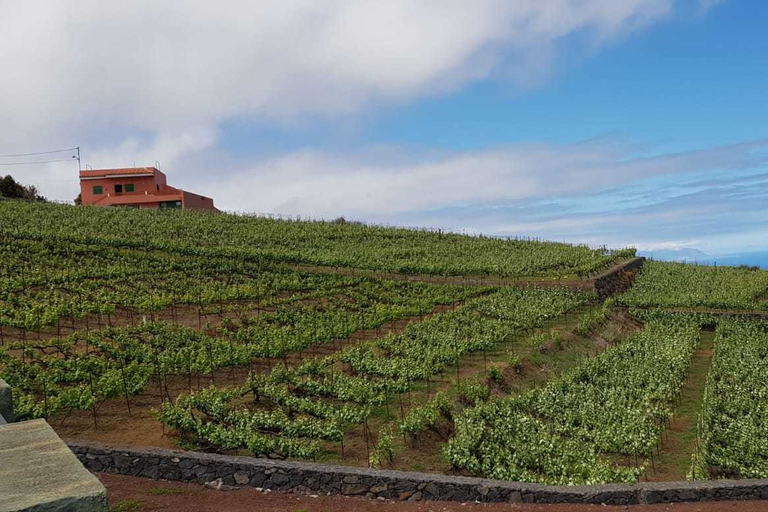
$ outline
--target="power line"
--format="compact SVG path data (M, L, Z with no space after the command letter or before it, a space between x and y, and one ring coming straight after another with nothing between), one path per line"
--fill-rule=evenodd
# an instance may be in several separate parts
M0 158L18 157L31 156L51 154L75 151L80 148L74 147L75 148L70 148L40 152L27 153L19 154L8 154L0 155Z
M20 162L0 163L0 166L29 165L36 164L40 164L60 162L71 161L77 158L74 156L68 159L59 159L42 161L24 162Z

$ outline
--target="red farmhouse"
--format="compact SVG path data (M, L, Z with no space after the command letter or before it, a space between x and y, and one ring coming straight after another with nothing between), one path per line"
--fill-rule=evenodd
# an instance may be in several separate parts
M140 207L151 208L173 208L196 209L216 211L213 199L172 187L166 184L166 175L154 167L87 170L80 171L81 200L83 205Z

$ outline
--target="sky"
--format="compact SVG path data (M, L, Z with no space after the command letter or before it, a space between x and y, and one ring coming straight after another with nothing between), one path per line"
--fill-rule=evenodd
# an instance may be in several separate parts
M764 101L768 74L768 2L757 0L413 0L145 1L55 0L34 2L0 1L0 155L15 155L80 146L83 163L96 168L160 165L172 185L213 197L221 210L321 219L344 218L389 225L437 227L461 232L530 237L614 247L634 246L646 251L694 248L712 256L768 249L768 102ZM71 201L79 191L77 164L69 151L47 155L0 156L0 171L39 188L50 199Z

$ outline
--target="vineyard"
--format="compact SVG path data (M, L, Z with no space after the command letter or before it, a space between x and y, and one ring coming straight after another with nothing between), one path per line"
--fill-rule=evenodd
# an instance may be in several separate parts
M768 383L768 325L730 320L719 324L716 336L716 352L708 378L704 394L704 407L699 418L697 448L694 454L691 476L697 478L765 478L768 474Z
M723 309L764 310L768 309L768 272L745 268L721 267L649 261L644 265L643 276L621 299L622 304L635 307L652 308Z
M768 271L647 262L629 290L602 301L595 292L566 285L633 257L634 249L609 250L530 240L502 239L355 224L223 215L0 202L0 376L12 386L18 419L46 418L61 436L263 457L456 474L550 484L588 484L660 479L768 477L768 416L764 361L768 360L768 323L759 320L768 303ZM467 285L459 279L443 285L419 279L422 275L547 279L561 284L548 287Z
M634 249L611 250L540 241L469 236L435 231L388 228L344 222L292 221L263 217L215 215L191 211L162 212L162 219L158 219L158 213L140 209L125 210L80 208L51 204L44 205L5 201L0 203L0 237L54 242L97 244L103 247L122 247L203 256L234 258L251 262L307 264L330 267L344 267L411 274L444 275L490 275L506 277L573 277L597 272L635 255Z

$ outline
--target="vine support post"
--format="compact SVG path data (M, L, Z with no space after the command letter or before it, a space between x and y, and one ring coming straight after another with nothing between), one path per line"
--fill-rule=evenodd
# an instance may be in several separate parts
M129 397L127 382L125 373L125 369L124 360L120 359L121 368L121 372L123 383L124 391L128 412L129 415L131 415L131 411Z
M89 369L89 383L92 401L91 408L93 417L94 425L94 429L97 430L98 428L97 422L96 403L96 397L94 393L93 380L93 376L92 369Z

